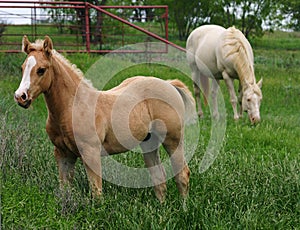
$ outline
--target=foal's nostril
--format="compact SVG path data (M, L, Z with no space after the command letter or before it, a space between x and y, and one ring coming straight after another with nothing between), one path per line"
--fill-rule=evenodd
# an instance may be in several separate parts
M25 93L23 93L21 97L23 101L24 99L24 102L27 98L27 94Z

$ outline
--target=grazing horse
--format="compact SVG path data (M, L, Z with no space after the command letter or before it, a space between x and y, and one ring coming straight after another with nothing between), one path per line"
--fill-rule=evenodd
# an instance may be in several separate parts
M184 157L184 123L186 118L192 120L196 115L194 98L186 86L180 80L173 80L165 81L157 78L137 76L127 79L117 87L106 91L98 91L84 78L82 72L61 55L54 50L52 40L47 36L43 39L31 44L25 35L22 42L22 50L28 55L22 66L22 79L19 87L16 91L14 96L16 103L27 109L39 95L43 93L48 111L48 117L46 125L46 131L55 147L54 152L59 171L60 186L68 185L73 178L76 159L81 157L92 189L92 195L98 197L102 192L101 156L124 152L140 144L143 153L144 161L150 173L157 198L162 202L165 198L166 184L166 178L165 171L159 156L159 144L163 145L170 157L177 187L183 198L188 194L190 171Z
M201 86L206 102L209 91L209 77L213 78L212 89L213 117L218 117L217 98L217 92L219 85L219 80L224 79L230 95L230 98L234 113L234 119L241 117L243 111L247 111L251 123L255 123L260 121L260 105L262 98L261 85L262 87L262 78L257 84L254 73L254 59L252 49L248 41L240 30L231 27L227 29L220 26L214 25L204 25L194 30L188 37L186 45L188 62L192 71L192 76L194 83L194 88L196 100L198 108L198 116L203 116L200 99L200 90L199 86ZM239 79L239 93L240 113L237 112L237 98L235 92L233 83L234 79Z

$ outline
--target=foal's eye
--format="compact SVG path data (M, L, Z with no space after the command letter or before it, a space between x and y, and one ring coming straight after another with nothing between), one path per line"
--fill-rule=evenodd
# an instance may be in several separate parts
M40 77L41 76L45 73L46 69L47 68L38 68L37 73Z
M249 98L246 100L249 102L252 100Z

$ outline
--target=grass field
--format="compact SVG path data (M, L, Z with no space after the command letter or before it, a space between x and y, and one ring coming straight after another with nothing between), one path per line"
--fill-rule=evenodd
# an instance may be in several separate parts
M255 126L250 125L246 115L238 122L234 121L227 91L222 82L222 91L225 99L227 115L226 131L221 151L211 167L203 173L199 173L199 166L210 137L211 123L209 109L205 108L205 119L199 121L200 133L194 133L199 139L198 147L189 164L191 171L190 192L185 208L173 180L168 181L167 201L161 205L156 199L152 188L136 189L118 186L104 180L103 187L104 195L102 200L92 200L86 176L81 161L77 162L75 179L73 187L65 191L59 191L58 175L53 153L53 146L50 142L45 131L45 123L47 116L47 111L42 97L38 98L29 110L25 110L15 104L13 94L18 87L21 78L20 67L25 58L24 54L0 55L0 157L1 195L0 205L1 217L0 221L2 229L216 229L300 229L300 223L300 94L300 49L298 34L276 33L253 41L257 81L263 77L263 100L261 108L261 123ZM137 66L121 72L119 78L132 75L162 75L166 78L180 78L187 81L180 73L162 66ZM85 72L100 58L83 54L66 56Z

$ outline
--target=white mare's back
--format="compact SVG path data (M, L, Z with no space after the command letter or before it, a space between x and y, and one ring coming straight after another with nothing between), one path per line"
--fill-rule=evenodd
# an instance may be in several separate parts
M214 75L218 73L216 54L216 48L218 44L219 38L222 33L226 31L226 29L220 26L214 25L206 25L198 28L193 31L190 35L187 41L187 55L188 61L190 65L196 65L198 70L200 70L204 75L209 77L212 73Z

